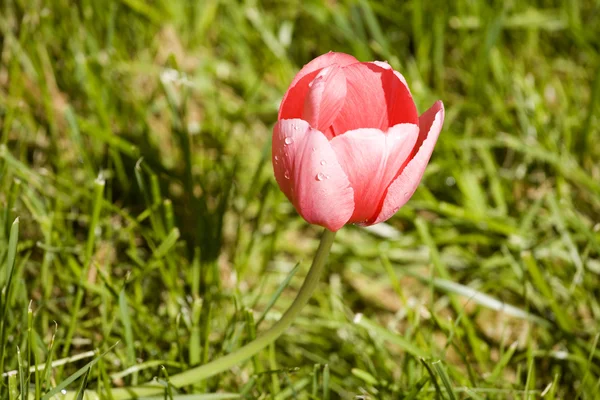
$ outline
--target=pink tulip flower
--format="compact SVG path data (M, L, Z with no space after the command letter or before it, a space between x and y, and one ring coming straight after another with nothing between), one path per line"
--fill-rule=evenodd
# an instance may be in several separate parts
M387 220L410 199L420 182L442 127L444 119L444 105L440 100L419 117L405 78L384 62L360 62L350 55L331 52L316 58L303 67L293 80L282 101L277 122L274 128L272 146L272 160L276 179L280 188L305 220L336 232L348 222L366 226Z

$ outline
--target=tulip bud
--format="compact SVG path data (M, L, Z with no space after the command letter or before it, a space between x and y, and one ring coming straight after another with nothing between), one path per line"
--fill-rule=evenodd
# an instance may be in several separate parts
M443 102L439 101L419 117L411 94L403 76L384 62L360 62L350 55L330 52L311 61L294 78L281 103L278 120L273 133L272 158L275 175L278 185L302 217L310 223L318 224L334 232L349 222L367 226L387 220L410 199L420 182L442 127L444 118Z

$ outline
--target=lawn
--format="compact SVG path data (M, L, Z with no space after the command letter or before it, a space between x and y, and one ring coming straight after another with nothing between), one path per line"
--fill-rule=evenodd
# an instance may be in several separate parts
M548 1L336 0L328 1L2 0L0 4L0 343L0 399L85 398L123 399L138 396L173 399L597 399L600 392L600 5L597 0ZM347 225L338 233L316 293L292 325L275 343L229 370L200 379L192 368L221 358L254 339L280 318L298 292L317 247L322 229L305 223L278 188L271 165L271 136L281 99L298 68L329 50L347 52L362 61L385 60L405 75L420 113L442 98L446 109L445 125L421 185L411 200L389 221L367 228Z

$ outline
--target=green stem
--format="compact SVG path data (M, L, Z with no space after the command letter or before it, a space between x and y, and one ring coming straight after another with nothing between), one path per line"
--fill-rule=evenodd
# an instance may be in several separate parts
M290 307L283 315L281 319L259 337L234 352L208 363L177 374L170 377L170 383L177 388L197 383L207 378L227 370L250 358L273 342L284 333L310 299L319 282L322 273L335 236L334 232L325 230L321 238L320 244L310 269L298 294ZM111 391L115 400L161 393L164 388L155 384L149 384L142 387L115 389Z

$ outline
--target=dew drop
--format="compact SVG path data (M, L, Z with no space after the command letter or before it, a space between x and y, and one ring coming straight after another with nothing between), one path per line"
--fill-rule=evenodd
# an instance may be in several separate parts
M284 139L284 143L287 145L289 145L293 143L293 138L291 137L287 137ZM295 126L294 129L297 129Z
M395 207L392 211L394 215L396 212L398 212L399 208L400 207Z
M316 151L316 147L312 147L311 151L312 149L312 152L315 152Z
M285 171L284 175L285 179L290 179L290 175L289 171Z
M410 196L410 192L404 192L404 196L405 198Z
M320 163L320 165L325 166L327 164L326 160L321 160Z
M274 156L275 163L276 162L278 162L279 158L278 156Z
M328 178L326 175L320 172L320 173L317 174L316 178L318 181L322 181Z

